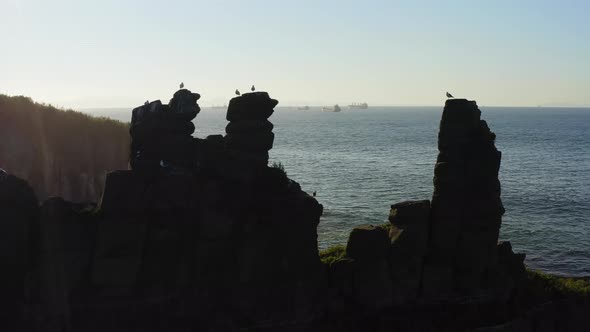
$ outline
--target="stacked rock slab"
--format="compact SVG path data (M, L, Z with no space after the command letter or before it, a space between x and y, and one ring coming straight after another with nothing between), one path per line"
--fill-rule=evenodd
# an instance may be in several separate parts
M434 192L432 200L432 216L430 236L430 251L427 263L424 268L424 276L423 285L426 292L440 293L446 290L462 293L468 293L481 288L483 281L496 262L496 248L502 217L504 210L500 197L500 184L498 177L501 155L494 145L495 134L491 132L485 121L480 119L481 112L478 108L476 102L463 99L451 99L446 102L441 121L438 139L439 153L434 173Z
M227 120L231 122L226 126L226 144L229 150L240 159L245 160L251 164L266 166L268 162L268 151L272 148L274 139L273 126L271 122L266 120L271 116L278 101L269 97L268 93L264 92L253 92L236 97L231 100L228 107L227 116Z
M351 287L353 301L366 307L375 309L391 305L392 295L392 281L390 277L390 267L388 259L390 246L387 231L384 227L369 225L362 225L354 228L350 234L347 244L346 251L346 256L351 260L338 263L339 266L335 266L335 270L340 274L345 271L350 282L347 287Z
M422 268L428 252L428 234L430 223L430 201L426 200L419 201L407 201L391 205L389 217L390 226L389 231L389 237L391 246L390 251L390 258L391 273L393 284L393 294L394 304L399 304L417 297L420 290L420 282L422 274Z
M133 109L130 132L132 139L131 154L130 158L132 169L140 171L154 171L162 167L177 168L190 168L194 160L189 153L193 148L194 139L191 135L195 131L195 127L192 121L200 111L197 101L201 96L186 89L181 89L176 92L168 105L163 104L158 100Z

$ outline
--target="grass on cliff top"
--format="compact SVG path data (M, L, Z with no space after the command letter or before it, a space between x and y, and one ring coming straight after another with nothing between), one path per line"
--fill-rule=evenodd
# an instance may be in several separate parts
M581 278L569 278L550 275L542 272L529 269L527 269L527 282L530 288L538 292L542 292L546 294L572 296L590 296L590 280L586 280Z
M344 245L337 245L328 248L319 252L319 254L321 262L327 265L330 265L335 262L344 258L345 258L346 252L346 246Z

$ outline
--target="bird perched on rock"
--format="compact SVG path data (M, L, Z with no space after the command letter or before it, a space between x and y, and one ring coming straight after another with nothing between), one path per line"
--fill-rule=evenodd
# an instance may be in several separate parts
M448 92L446 92L446 97L449 98L454 98L453 95Z
M239 96L240 94L239 90L237 88L235 91L235 94Z
M183 89L184 88L184 84L182 81L180 84L180 89Z
M147 99L144 104L144 105L148 105L149 103L149 102Z
M251 87L251 91L254 92L255 91L255 87L253 84Z

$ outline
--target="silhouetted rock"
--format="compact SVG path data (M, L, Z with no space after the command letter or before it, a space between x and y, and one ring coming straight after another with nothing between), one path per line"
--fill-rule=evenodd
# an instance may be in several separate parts
M38 261L37 252L38 234L38 204L37 199L31 187L25 181L1 171L0 176L0 265L2 269L0 276L0 327L8 329L24 329L23 308L25 301L25 294L30 293L30 289L26 289L25 279L30 277Z
M278 101L270 98L267 92L251 92L234 98L230 101L227 113L227 120L231 122L226 127L227 136L225 137L227 146L238 161L246 164L266 166L268 162L268 151L273 148L274 136L272 132L273 126L267 119L271 116Z
M200 111L200 109L197 103L198 99L200 99L200 95L197 93L193 93L186 89L181 89L176 92L173 97L169 102L169 106L171 113L172 111L171 117L176 118L180 118L184 120L193 120Z
M274 111L274 107L278 104L278 101L270 98L267 92L253 92L247 93L231 99L228 108L226 119L231 122L236 121L245 121L252 120L263 121L269 118Z
M416 256L421 257L425 256L428 250L428 237L430 218L430 203L427 199L422 201L408 201L392 205L389 216L389 220L391 224L389 235L391 241L392 251L392 257L395 259L403 259L402 256Z
M356 260L376 260L388 257L389 253L389 241L387 232L384 228L371 225L362 225L354 228L350 233L346 249L346 256Z
M439 154L435 168L434 191L432 202L431 251L429 261L434 264L447 266L453 269L453 288L461 292L470 292L481 288L484 275L496 263L496 248L501 220L504 210L500 197L500 188L498 176L501 154L494 146L495 135L490 131L485 121L480 120L481 113L475 102L462 99L447 100L440 124L439 141Z
M251 93L232 99L228 113L227 136L213 135L201 140L190 137L195 127L190 121L198 114L197 95L180 89L167 106L156 101L133 110L133 170L108 173L104 194L98 208L94 204L72 203L56 197L45 201L40 210L34 194L25 182L0 171L0 218L3 274L0 321L23 325L26 320L34 331L186 331L197 330L388 331L393 328L400 331L531 330L572 330L589 323L586 314L590 305L587 297L566 296L553 285L537 280L535 284L525 270L523 254L515 254L509 242L497 242L503 209L498 178L500 154L494 146L494 138L473 101L448 100L442 116L432 201L408 201L391 205L389 225L356 227L351 231L346 249L342 248L323 265L318 254L317 229L324 208L279 167L267 167L268 151L272 146L272 124L267 120L277 103L265 93Z
M390 261L394 301L396 303L402 303L408 300L415 299L419 294L425 256L428 252L428 239L430 219L430 203L427 199L422 201L408 201L392 205L389 216L390 225L389 237L391 242L390 257Z
M140 172L151 174L159 171L178 172L187 171L195 167L195 139L191 136L195 129L194 125L191 121L199 113L200 109L197 102L201 95L182 89L175 93L168 105L164 105L158 100L133 109L130 133L132 138L130 159L132 168Z
M329 267L333 301L330 306L334 307L339 302L345 307L359 305L366 309L372 310L390 306L392 302L392 282L390 277L389 252L389 239L385 228L368 225L362 225L354 228L350 234L346 250L347 259L337 261Z
M317 227L323 208L315 199L303 192L297 183L287 178L283 170L266 166L273 138L272 125L267 119L277 102L264 93L245 94L232 100L228 113L227 136L213 135L203 140L185 139L191 130L181 125L198 113L194 96L185 90L180 90L168 106L156 101L133 110L132 133L136 156L133 171L115 171L107 176L106 187L100 206L90 283L101 292L95 293L92 302L115 305L123 298L144 303L164 303L171 300L181 305L156 316L164 320L183 311L197 324L211 327L213 315L221 316L231 325L243 326L268 320L277 321L312 318L322 305L324 270L317 251ZM167 149L176 148L185 163L166 158ZM169 166L184 166L188 172L166 171ZM107 309L102 305L91 310L106 315Z
M45 310L45 314L55 321L71 315L72 311L70 300L80 294L86 292L89 284L88 277L91 266L96 232L95 205L82 203L72 203L56 197L46 200L42 205L40 211L40 259L38 287L40 288L40 303Z

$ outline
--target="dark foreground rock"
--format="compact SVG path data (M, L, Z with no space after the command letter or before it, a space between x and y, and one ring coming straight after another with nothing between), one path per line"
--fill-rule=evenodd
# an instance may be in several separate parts
M31 278L34 269L38 262L37 258L39 237L38 230L38 219L39 211L37 199L31 187L24 181L3 171L0 171L0 264L1 268L0 277L0 328L14 326L18 328L25 328L26 320L23 313L27 303L25 291L28 287L26 281Z

